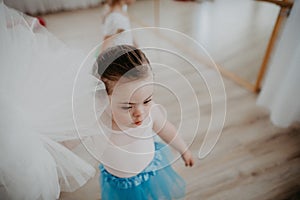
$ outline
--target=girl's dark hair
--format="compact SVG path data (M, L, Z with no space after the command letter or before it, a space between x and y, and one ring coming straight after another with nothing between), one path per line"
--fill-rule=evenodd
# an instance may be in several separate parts
M114 84L122 77L126 78L130 80L134 80L146 77L148 76L151 69L149 61L145 55L141 50L129 45L119 45L117 46L111 47L107 49L99 55L97 59L97 63L98 67L97 72L101 79L105 83L106 89L108 94L111 94Z

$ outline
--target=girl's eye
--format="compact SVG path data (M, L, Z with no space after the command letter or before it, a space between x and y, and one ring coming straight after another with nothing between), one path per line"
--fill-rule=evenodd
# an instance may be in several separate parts
M145 100L144 104L147 104L153 100L151 99L150 99L146 101Z
M133 107L120 107L124 110L128 110L132 108Z

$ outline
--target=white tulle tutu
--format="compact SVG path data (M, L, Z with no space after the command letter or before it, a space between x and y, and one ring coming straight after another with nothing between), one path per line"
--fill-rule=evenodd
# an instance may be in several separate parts
M34 19L7 7L0 2L0 84L0 116L1 120L0 133L0 199L58 199L60 191L73 191L87 182L88 179L94 176L96 170L91 165L57 142L77 138L79 132L81 137L98 134L99 130L95 125L95 115L101 109L93 104L95 99L95 90L102 87L96 78L88 73L93 64L93 60L84 62L90 67L79 70L82 62L85 58L83 54L76 50L71 50L53 36Z
M299 38L300 30L299 22L300 16L300 1L295 1L289 17L288 18L277 44L273 55L270 61L270 64L266 78L260 94L257 101L257 104L266 108L270 111L270 117L273 124L280 127L287 127L296 122L300 122L300 102L299 104L300 92L299 88L300 82L300 36Z

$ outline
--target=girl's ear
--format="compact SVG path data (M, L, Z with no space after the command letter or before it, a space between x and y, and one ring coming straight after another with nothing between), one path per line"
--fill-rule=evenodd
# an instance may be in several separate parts
M106 89L106 93L107 91L108 95L111 95L112 92L115 85L116 85L116 81L112 81L106 78L101 78L101 80L105 85Z
M111 107L112 107L111 101L109 98L109 103L105 109L105 111L107 114L112 115L112 111Z
M108 95L109 103L109 107L113 106L112 105L112 95Z

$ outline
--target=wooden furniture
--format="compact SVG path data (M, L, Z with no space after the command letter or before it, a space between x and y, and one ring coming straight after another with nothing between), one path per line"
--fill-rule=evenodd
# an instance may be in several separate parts
M264 58L260 68L259 74L258 74L254 88L253 87L254 92L259 92L261 87L261 82L263 78L270 59L270 55L272 54L274 47L275 44L282 26L289 14L291 9L292 9L293 3L285 0L258 0L256 1L269 2L275 4L279 6L280 6L280 10L270 38L268 46L266 50Z
M287 18L288 17L293 5L293 0L255 0L257 1L266 2L274 4L280 6L280 10L271 35L269 41L259 72L256 78L256 80L254 84L249 81L246 80L234 73L218 64L217 63L217 67L221 74L226 77L232 80L243 87L253 92L258 93L260 93L259 92L261 88L261 83L264 77L267 67L269 63L270 57L273 51L274 47L279 35L283 25ZM154 25L157 27L161 26L160 25L160 0L154 0ZM181 47L184 48L186 47Z

